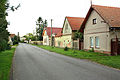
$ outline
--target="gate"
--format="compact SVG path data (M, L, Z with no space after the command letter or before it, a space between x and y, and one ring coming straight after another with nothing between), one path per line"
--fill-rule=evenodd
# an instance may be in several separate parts
M117 42L116 39L112 39L111 42L111 55L120 55L120 43L119 38Z
M83 50L83 46L84 47L83 41L79 41L79 50Z

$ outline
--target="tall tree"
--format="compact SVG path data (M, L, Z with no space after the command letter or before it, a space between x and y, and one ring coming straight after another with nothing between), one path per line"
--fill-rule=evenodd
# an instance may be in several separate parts
M42 17L39 17L36 22L36 25L39 27L36 28L37 40L43 40L42 34L45 26L46 28L47 26L47 20L43 21Z
M8 21L7 23L6 16L8 16L8 12L6 12L10 10L14 11L18 9L19 6L20 8L20 4L16 7L12 6L10 7L9 3L6 2L9 0L0 0L0 51L2 51L6 49L7 49L8 45L8 41L9 33L7 29Z
M7 29L6 31L7 26L8 22L7 24L6 15L7 17L6 8L6 0L1 0L0 3L0 51L2 51L6 49L7 47L8 39L9 33Z

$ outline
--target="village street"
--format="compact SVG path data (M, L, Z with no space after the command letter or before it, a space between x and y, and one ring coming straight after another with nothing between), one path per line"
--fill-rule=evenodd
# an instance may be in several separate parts
M14 56L13 71L13 80L119 80L120 78L120 71L97 64L87 60L76 59L62 55L54 53L55 52L50 52L48 51L29 44L24 44L20 43L16 50L15 57Z

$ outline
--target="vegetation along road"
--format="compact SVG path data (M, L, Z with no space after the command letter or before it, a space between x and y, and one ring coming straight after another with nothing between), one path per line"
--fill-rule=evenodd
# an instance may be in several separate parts
M115 69L111 68L98 64L94 63L90 61L85 60L77 59L70 57L59 54L57 54L53 52L48 51L32 45L26 44L22 44L22 43L17 47L14 59L13 72L13 80L119 80L120 78L120 71Z

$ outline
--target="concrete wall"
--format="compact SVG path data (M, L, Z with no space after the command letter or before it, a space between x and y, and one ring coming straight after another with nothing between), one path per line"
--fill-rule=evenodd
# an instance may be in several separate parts
M30 41L31 44L34 44L43 45L43 41Z
M47 34L46 29L45 32L43 36L43 45L49 45L50 44L49 41L49 36Z
M46 34L44 37L43 35L43 45L49 45L49 38Z
M116 34L118 39L119 37L120 39L120 30L115 30L117 31L110 31L110 39L116 38Z
M104 22L104 21L99 15L96 11L93 10L91 13L91 15L90 15L88 20L85 26L84 33L84 49L89 49L87 50L91 49L90 46L90 37L93 37L93 46L94 50L96 50L102 52L107 51L105 52L110 52L111 50L111 42L110 37L109 28L108 24ZM96 48L95 45L95 37L99 37L99 48ZM97 19L97 24L93 24L93 21L92 23L93 19L97 18L95 19Z
M72 48L73 41L72 40L72 35L64 35L60 37L55 37L55 46L58 47L64 48L65 47Z

